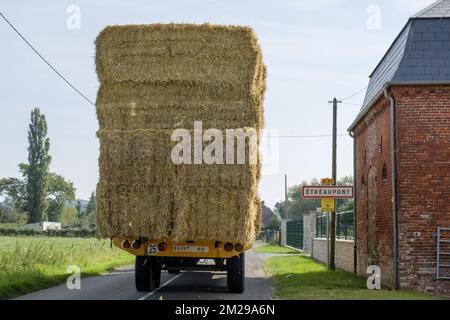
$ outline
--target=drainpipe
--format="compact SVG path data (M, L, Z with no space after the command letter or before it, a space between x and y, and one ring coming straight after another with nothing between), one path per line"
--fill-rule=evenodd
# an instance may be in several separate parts
M356 146L356 138L352 131L349 131L349 135L353 140L353 177L354 183L353 181L354 193L354 246L354 253L353 251L354 259L354 266L353 266L355 275L357 272L357 190L356 186L357 182L357 170L356 166L357 162L356 151L357 153Z
M392 211L393 249L392 255L393 257L393 281L392 285L394 290L398 290L398 232L397 209L397 172L396 167L397 163L396 158L397 148L396 125L396 109L397 105L396 100L393 94L389 92L388 87L385 87L384 92L385 97L390 100L391 130L391 173L392 195Z

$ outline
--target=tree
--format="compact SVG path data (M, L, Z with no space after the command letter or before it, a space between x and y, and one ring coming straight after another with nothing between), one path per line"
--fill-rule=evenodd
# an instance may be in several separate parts
M267 229L271 229L271 230L275 229L279 229L281 226L281 222L276 215L272 215L269 220L268 225L264 228Z
M47 211L47 216L50 221L60 221L60 219L64 206L67 201L71 201L75 200L75 192L76 190L72 182L64 180L64 177L54 173L49 173L48 177L48 181L47 200L49 204Z
M75 193L76 189L71 181L67 181L64 177L55 173L49 172L47 174L47 186L46 195L48 206L46 212L46 217L51 221L59 221L63 209L66 202L75 200ZM29 164L21 163L19 165L20 171L26 180L27 173L29 169ZM25 194L24 198L26 198L26 188L24 188L24 194ZM22 184L25 185L24 181ZM17 179L15 180L22 181Z
M81 215L85 212L83 212L83 204L81 200L82 199L77 199L76 201L75 208L77 212L78 216L83 216Z
M46 214L48 206L47 194L48 182L48 175L49 165L51 161L51 157L49 154L50 143L47 137L47 125L45 117L37 107L31 111L31 121L28 132L28 166L25 171L26 181L26 189L25 208L29 215L28 223L39 222L46 219Z
M354 210L354 199L337 199L336 203L337 207L337 211L340 212L350 211ZM354 183L353 177L351 176L346 176L339 179L337 184L340 185L352 186Z
M352 186L354 182L354 180L352 176L345 176L338 179L338 181L337 185L341 185Z
M288 202L286 203L282 202L275 205L275 211L281 215L285 219L294 219L298 218L302 215L321 207L321 199L301 199L301 185L320 185L320 182L316 179L312 179L310 182L304 181L299 185L295 185L289 188L288 197ZM349 211L353 210L354 203L352 199L337 199L337 207L339 212L345 211ZM337 185L353 185L353 177L349 176L346 176L341 178L337 181Z
M288 193L288 201L286 209L286 218L293 219L297 219L303 214L309 213L310 211L314 211L321 206L321 199L305 199L301 198L301 186L304 185L316 185L319 183L314 179L310 182L303 181L301 185L297 185L290 187Z
M286 206L285 202L278 202L274 205L274 209L275 213L279 215L282 219L286 219Z
M3 205L3 203L0 203L0 222L4 222L6 214L6 211Z
M60 221L63 227L76 227L80 225L81 224L79 215L78 214L75 208L69 208L65 207L67 208L63 208L62 215L61 213Z
M96 206L96 197L94 192L92 192L87 205L86 208L86 215L88 215L95 214Z
M12 206L16 209L23 210L25 201L26 190L26 186L22 179L15 178L4 178L0 180L0 196L5 196L9 198L12 202Z
M55 173L49 172L47 175L47 189L45 190L45 194L48 205L46 212L48 219L52 221L59 221L64 206L67 201L73 201L75 198L75 192L76 190L72 182L64 180L65 178ZM16 214L23 213L24 208L26 208L26 199L28 199L26 184L26 179L29 168L28 164L21 163L19 166L21 172L24 179L16 178L10 178L0 179L0 196L6 196L11 212L16 211Z

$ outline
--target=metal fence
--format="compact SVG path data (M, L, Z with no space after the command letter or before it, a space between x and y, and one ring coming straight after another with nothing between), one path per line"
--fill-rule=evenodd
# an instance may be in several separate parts
M336 239L353 240L354 238L354 211L347 211L345 212L338 212L336 215ZM328 214L321 214L316 216L316 238L327 238L327 232Z
M327 236L327 224L328 214L321 214L316 216L316 238L326 238Z
M344 212L341 212L337 213L336 218L336 236L338 239L353 240L354 238L354 212L352 211L348 211Z
M299 219L286 221L286 243L287 245L298 249L303 250L304 226L303 228L303 216Z

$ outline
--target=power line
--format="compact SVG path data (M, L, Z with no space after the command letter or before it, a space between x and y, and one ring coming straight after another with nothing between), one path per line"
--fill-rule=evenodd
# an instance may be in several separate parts
M367 86L361 89L349 96L341 99L341 101L344 101L349 99L361 93L367 89Z
M43 61L65 82L76 92L88 102L92 105L94 106L96 105L79 90L64 77L53 65L48 62L48 60L43 57L30 43L13 25L3 14L4 13L0 12L0 15L5 21L19 36Z
M361 104L349 102L342 102L342 104L348 105L361 107Z

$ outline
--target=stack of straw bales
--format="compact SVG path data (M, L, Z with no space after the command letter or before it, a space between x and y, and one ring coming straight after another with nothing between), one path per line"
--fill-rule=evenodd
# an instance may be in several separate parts
M171 141L171 133L178 128L192 130L196 121L202 121L203 128L229 129L254 128L258 134L263 126L263 98L265 87L265 69L255 35L250 28L229 26L174 24L156 24L152 25L114 26L105 28L98 37L96 43L96 66L100 84L96 105L100 129L98 135L100 142L100 181L97 187L97 231L99 238L120 236L181 241L186 240L252 241L260 225L260 202L257 192L260 169L260 160L252 164L221 164L173 164L170 153L176 142Z

